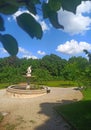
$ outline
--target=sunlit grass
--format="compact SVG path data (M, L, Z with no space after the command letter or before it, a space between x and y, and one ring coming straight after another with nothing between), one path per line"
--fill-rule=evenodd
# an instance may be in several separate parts
M63 115L73 126L76 126L74 127L78 130L90 130L91 128L91 88L87 89L82 91L84 97L82 101L77 102L70 104L60 106L56 108L56 109L58 113Z
M35 82L37 83L33 82L33 84L38 84L36 86L39 84L51 87L72 87L77 86L77 83L73 81L61 81L63 80L58 81L54 80L55 81L43 81L40 83L39 83ZM0 89L2 89L6 88L11 84L7 83L1 83L0 85Z
M0 89L3 89L8 87L9 85L9 83L0 83Z
M77 86L77 83L73 81L63 81L59 80L61 81L48 81L43 83L46 85L52 87L72 87Z

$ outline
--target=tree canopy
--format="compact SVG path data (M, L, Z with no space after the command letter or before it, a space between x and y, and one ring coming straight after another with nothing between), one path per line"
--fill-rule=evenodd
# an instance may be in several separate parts
M63 59L60 57L54 54L50 54L52 55L47 55L45 56L41 59L25 59L27 58L20 59L16 57L12 57L12 56L5 58L0 58L0 83L7 83L14 84L22 82L26 82L26 78L22 75L26 75L26 73L27 67L31 65L32 67L32 73L33 79L31 76L31 83L36 83L43 84L47 82L47 81L62 80L71 81L75 82L79 84L79 86L83 85L84 86L91 86L91 65L89 61L85 58L81 57L71 57L68 61Z
M41 13L44 20L47 19L48 19L53 26L54 27L57 29L64 29L64 27L63 26L59 24L57 14L58 16L57 12L61 7L64 10L70 11L74 13L76 13L76 8L80 3L81 5L81 1L88 1L86 0L12 0L0 0L0 40L3 46L8 52L11 55L15 56L18 52L18 43L16 39L11 35L7 34L4 34L1 32L5 31L5 27L4 24L5 22L2 16L2 14L7 15L11 15L18 11L19 8L25 7L29 12L30 13L24 13L20 15L16 18L17 24L32 38L36 37L37 39L41 39L43 35L43 31L41 26L36 20L34 17L34 15L39 15L39 10L43 13Z

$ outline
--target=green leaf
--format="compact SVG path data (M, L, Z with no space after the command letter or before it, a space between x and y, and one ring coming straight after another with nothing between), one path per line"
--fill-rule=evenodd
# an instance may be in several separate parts
M91 0L80 0L83 1L91 1Z
M18 8L26 5L25 1L24 3L25 0L8 0L8 3L17 7L18 7ZM3 0L6 1L7 3L7 0Z
M48 4L51 10L54 11L58 11L61 7L61 1L59 0L49 0Z
M12 0L0 0L0 12L6 14L11 14L15 13L18 9L18 5L17 7L13 2L10 1ZM14 0L14 1L15 1L16 0Z
M42 5L43 16L44 18L49 18L50 21L53 26L58 29L58 28L62 28L63 29L64 28L62 25L59 24L59 22L58 22L58 16L57 16L57 12L53 10L50 8L49 4L46 3L43 3L43 5ZM50 4L51 4L51 3ZM56 3L55 3L56 4Z
M44 2L42 5L43 17L44 18L48 18L50 16L48 16L50 12L54 12L58 11L61 7L61 1L59 0L49 0L49 2L47 3Z
M57 14L57 13L53 11L49 13L49 19L51 23L54 27L58 29L59 28L65 29L64 28L63 26L59 24Z
M76 9L79 4L81 4L81 1L83 0L61 0L61 2L63 10L72 11L70 12L76 13Z
M29 5L31 3L36 4L40 4L41 3L40 0L17 0L18 3L25 3L25 5Z
M35 4L40 4L41 3L40 0L33 0L31 1Z
M27 8L29 11L30 12L35 15L36 15L37 12L36 11L35 5L32 3L30 3L27 7Z
M18 25L26 32L30 35L29 36L33 37L32 38L36 37L37 39L41 39L43 34L41 26L34 18L31 14L25 13L22 14L16 18L17 20Z
M0 15L0 31L4 31L5 30L4 25L4 21L2 17Z
M18 45L16 39L12 36L8 34L4 34L6 35L0 35L0 41L2 42L3 46L5 49L6 51L7 49L7 51L10 55L15 56L18 52Z
M48 4L47 3L43 3L42 5L43 17L44 18L48 18L48 13L50 12L50 8Z

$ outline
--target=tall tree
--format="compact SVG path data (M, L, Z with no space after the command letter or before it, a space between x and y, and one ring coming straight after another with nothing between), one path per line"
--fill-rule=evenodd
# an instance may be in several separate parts
M91 63L91 53L87 50L83 50L88 57L89 59L89 63Z
M66 62L66 60L61 59L59 56L52 54L51 55L47 55L42 58L41 63L41 67L44 67L45 68L49 71L52 76L61 76L62 75L62 71Z

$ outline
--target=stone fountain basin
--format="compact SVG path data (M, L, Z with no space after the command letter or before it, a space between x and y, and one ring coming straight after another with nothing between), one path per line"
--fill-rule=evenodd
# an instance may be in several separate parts
M27 91L26 86L20 86L12 85L10 86L6 89L7 95L11 97L24 98L28 98L40 96L46 94L46 89L45 88L37 89L32 89L32 88L28 90Z

